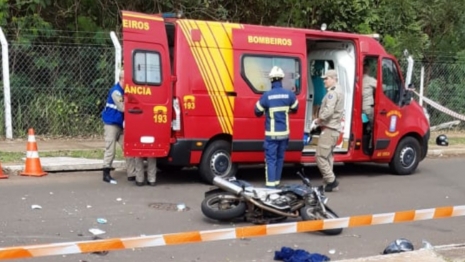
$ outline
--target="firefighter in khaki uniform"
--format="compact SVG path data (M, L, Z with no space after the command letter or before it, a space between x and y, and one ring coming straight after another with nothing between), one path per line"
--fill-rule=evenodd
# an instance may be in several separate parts
M298 109L298 101L294 93L287 89L283 88L282 81L284 77L284 71L280 68L274 65L269 74L271 81L271 89L264 93L256 104L255 109L255 114L258 118L264 114L266 115L265 126L265 138L264 145L266 161L266 187L273 188L279 186L284 162L284 157L289 139L290 129L288 112L296 113Z
M337 191L339 183L338 182L333 171L333 150L340 134L341 123L344 107L344 97L343 90L337 82L338 80L336 70L328 70L322 78L324 78L324 83L328 93L324 96L316 123L321 127L321 133L319 137L316 154L316 159L317 165L323 177L323 181L325 192Z
M124 144L123 140L124 118L124 105L123 101L124 91L122 87L124 84L124 71L121 71L119 77L119 82L114 85L109 91L105 107L102 113L102 120L104 124L104 131L105 149L103 163L103 181L109 183L116 184L117 182L111 177L110 172L115 155L116 143L118 142L122 148ZM135 170L134 163L134 158L126 158L128 181L135 181L134 170Z

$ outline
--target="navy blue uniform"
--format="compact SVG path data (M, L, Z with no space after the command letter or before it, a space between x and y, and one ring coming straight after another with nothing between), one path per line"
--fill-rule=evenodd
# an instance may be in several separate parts
M255 109L255 115L260 118L264 113L266 117L265 124L265 138L264 145L266 161L266 187L274 187L279 185L284 161L284 156L289 140L290 129L288 112L296 112L298 108L298 101L294 93L289 90L283 88L281 81L276 81L272 83L272 89L264 93L256 104Z

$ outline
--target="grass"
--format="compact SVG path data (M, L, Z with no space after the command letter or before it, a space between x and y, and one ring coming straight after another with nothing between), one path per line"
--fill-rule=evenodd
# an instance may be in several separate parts
M99 159L103 159L104 149L96 149L94 150L72 150L50 151L39 152L39 157L73 157L80 158ZM0 163L23 163L22 159L26 157L25 152L0 152ZM449 145L465 145L465 134L462 133L458 134L447 134L449 141ZM436 145L436 138L440 133L432 133L429 142L430 145ZM124 158L123 154L121 149L117 147L117 150L115 160L123 160Z
M465 145L465 134L463 133L444 133L448 138L449 142L449 145ZM436 145L436 137L443 133L434 132L432 132L429 141L430 146L431 145Z
M104 150L97 149L95 150L71 150L51 151L39 152L39 157L73 157L80 158L99 159L103 159ZM0 152L0 161L3 163L21 163L24 161L21 159L26 157L26 154L22 152ZM123 160L124 158L121 148L117 148L115 159L118 160Z

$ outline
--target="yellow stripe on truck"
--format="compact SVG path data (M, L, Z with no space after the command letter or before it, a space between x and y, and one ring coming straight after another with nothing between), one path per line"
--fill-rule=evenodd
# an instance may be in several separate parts
M232 29L237 28L243 28L238 24L226 24L215 22L180 20L179 23L183 29L184 34L191 47L191 51L194 56L199 69L203 68L204 73L202 76L213 104L220 124L224 133L233 134L234 116L234 97L227 96L225 92L234 92L234 67L232 43ZM191 29L199 29L201 33L201 42L193 42L190 35Z
M204 58L201 52L201 48L197 46L199 44L194 43L190 37L190 33L192 29L197 29L189 23L185 20L179 20L178 23L180 26L190 47L193 56L195 60L200 72L206 86L207 91L210 97L221 127L223 132L227 132L224 121L219 117L221 115L219 107L220 106L212 87L213 83L211 83L209 75L206 67L204 62Z

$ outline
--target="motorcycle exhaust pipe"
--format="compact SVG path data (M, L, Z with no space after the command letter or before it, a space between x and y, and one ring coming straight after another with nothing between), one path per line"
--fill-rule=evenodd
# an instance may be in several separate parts
M217 186L226 191L239 195L243 192L243 188L232 183L220 177L216 176L213 180L213 184Z

